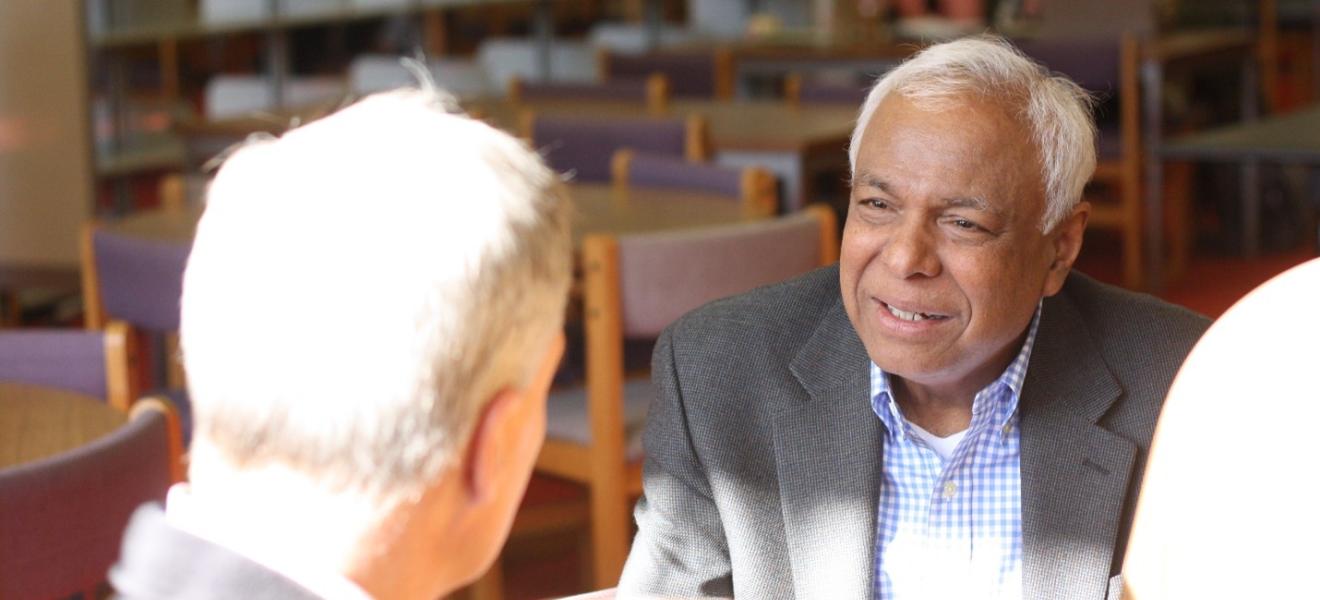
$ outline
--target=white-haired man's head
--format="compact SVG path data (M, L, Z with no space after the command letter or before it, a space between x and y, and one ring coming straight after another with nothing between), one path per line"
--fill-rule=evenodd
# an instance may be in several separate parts
M966 101L969 97L999 103L1017 115L1029 127L1040 156L1042 177L1045 184L1046 208L1041 230L1049 231L1069 214L1081 198L1083 188L1094 172L1096 160L1095 133L1090 95L1066 77L1053 75L1045 68L1029 59L1005 40L994 36L974 36L929 47L886 74L873 86L862 106L849 146L850 165L855 173L862 136L882 101L892 93L900 95L918 106L937 110L953 102Z
M181 343L195 415L194 452L239 470L275 466L303 475L318 485L387 504L418 496L461 456L482 404L502 389L526 385L549 341L558 337L571 274L568 208L557 178L523 142L452 111L450 101L438 92L410 90L376 95L276 139L249 143L227 159L211 186L183 283Z

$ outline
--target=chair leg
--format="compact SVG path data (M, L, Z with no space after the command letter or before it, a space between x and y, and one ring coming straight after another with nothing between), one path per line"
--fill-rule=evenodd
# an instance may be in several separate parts
M613 588L617 586L630 546L630 531L628 517L627 497L624 491L623 479L621 473L608 482L596 481L590 487L593 569L593 589Z
M1190 257L1194 230L1190 207L1190 191L1194 165L1185 161L1166 164L1164 175L1165 220L1170 256L1166 281L1174 281L1186 270Z

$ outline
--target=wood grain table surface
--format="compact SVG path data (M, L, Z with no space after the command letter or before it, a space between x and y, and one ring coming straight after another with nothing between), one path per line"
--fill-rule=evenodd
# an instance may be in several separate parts
M0 468L10 467L48 457L89 443L115 430L127 421L127 415L116 410L100 400L74 392L39 386L6 382L0 382Z

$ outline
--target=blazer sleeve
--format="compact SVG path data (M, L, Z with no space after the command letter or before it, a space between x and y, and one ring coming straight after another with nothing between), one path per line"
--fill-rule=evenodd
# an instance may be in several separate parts
M643 495L634 509L638 530L619 585L620 597L655 595L674 597L733 596L730 557L723 527L704 467L692 441L674 345L673 326L661 335L653 356L652 375L657 395L649 409L644 436L646 452L643 474Z

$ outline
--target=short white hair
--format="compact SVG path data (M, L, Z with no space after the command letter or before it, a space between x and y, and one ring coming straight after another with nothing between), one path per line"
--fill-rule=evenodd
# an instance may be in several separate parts
M1040 157L1046 200L1042 231L1049 231L1071 213L1081 198L1083 189L1094 173L1096 161L1095 131L1091 96L1078 85L1065 77L1053 74L1028 58L1004 39L982 34L932 46L918 53L880 78L872 88L863 104L850 142L849 155L851 169L855 172L861 139L877 108L892 91L923 108L937 110L954 102L966 101L969 96L998 102L1030 127Z
M558 178L524 142L456 112L449 97L434 91L403 90L376 95L276 139L249 143L227 158L213 182L184 277L181 341L195 418L195 438L240 469L273 465L291 468L335 490L349 490L386 501L416 496L462 453L481 405L501 389L526 385L562 322L571 273L569 209Z

